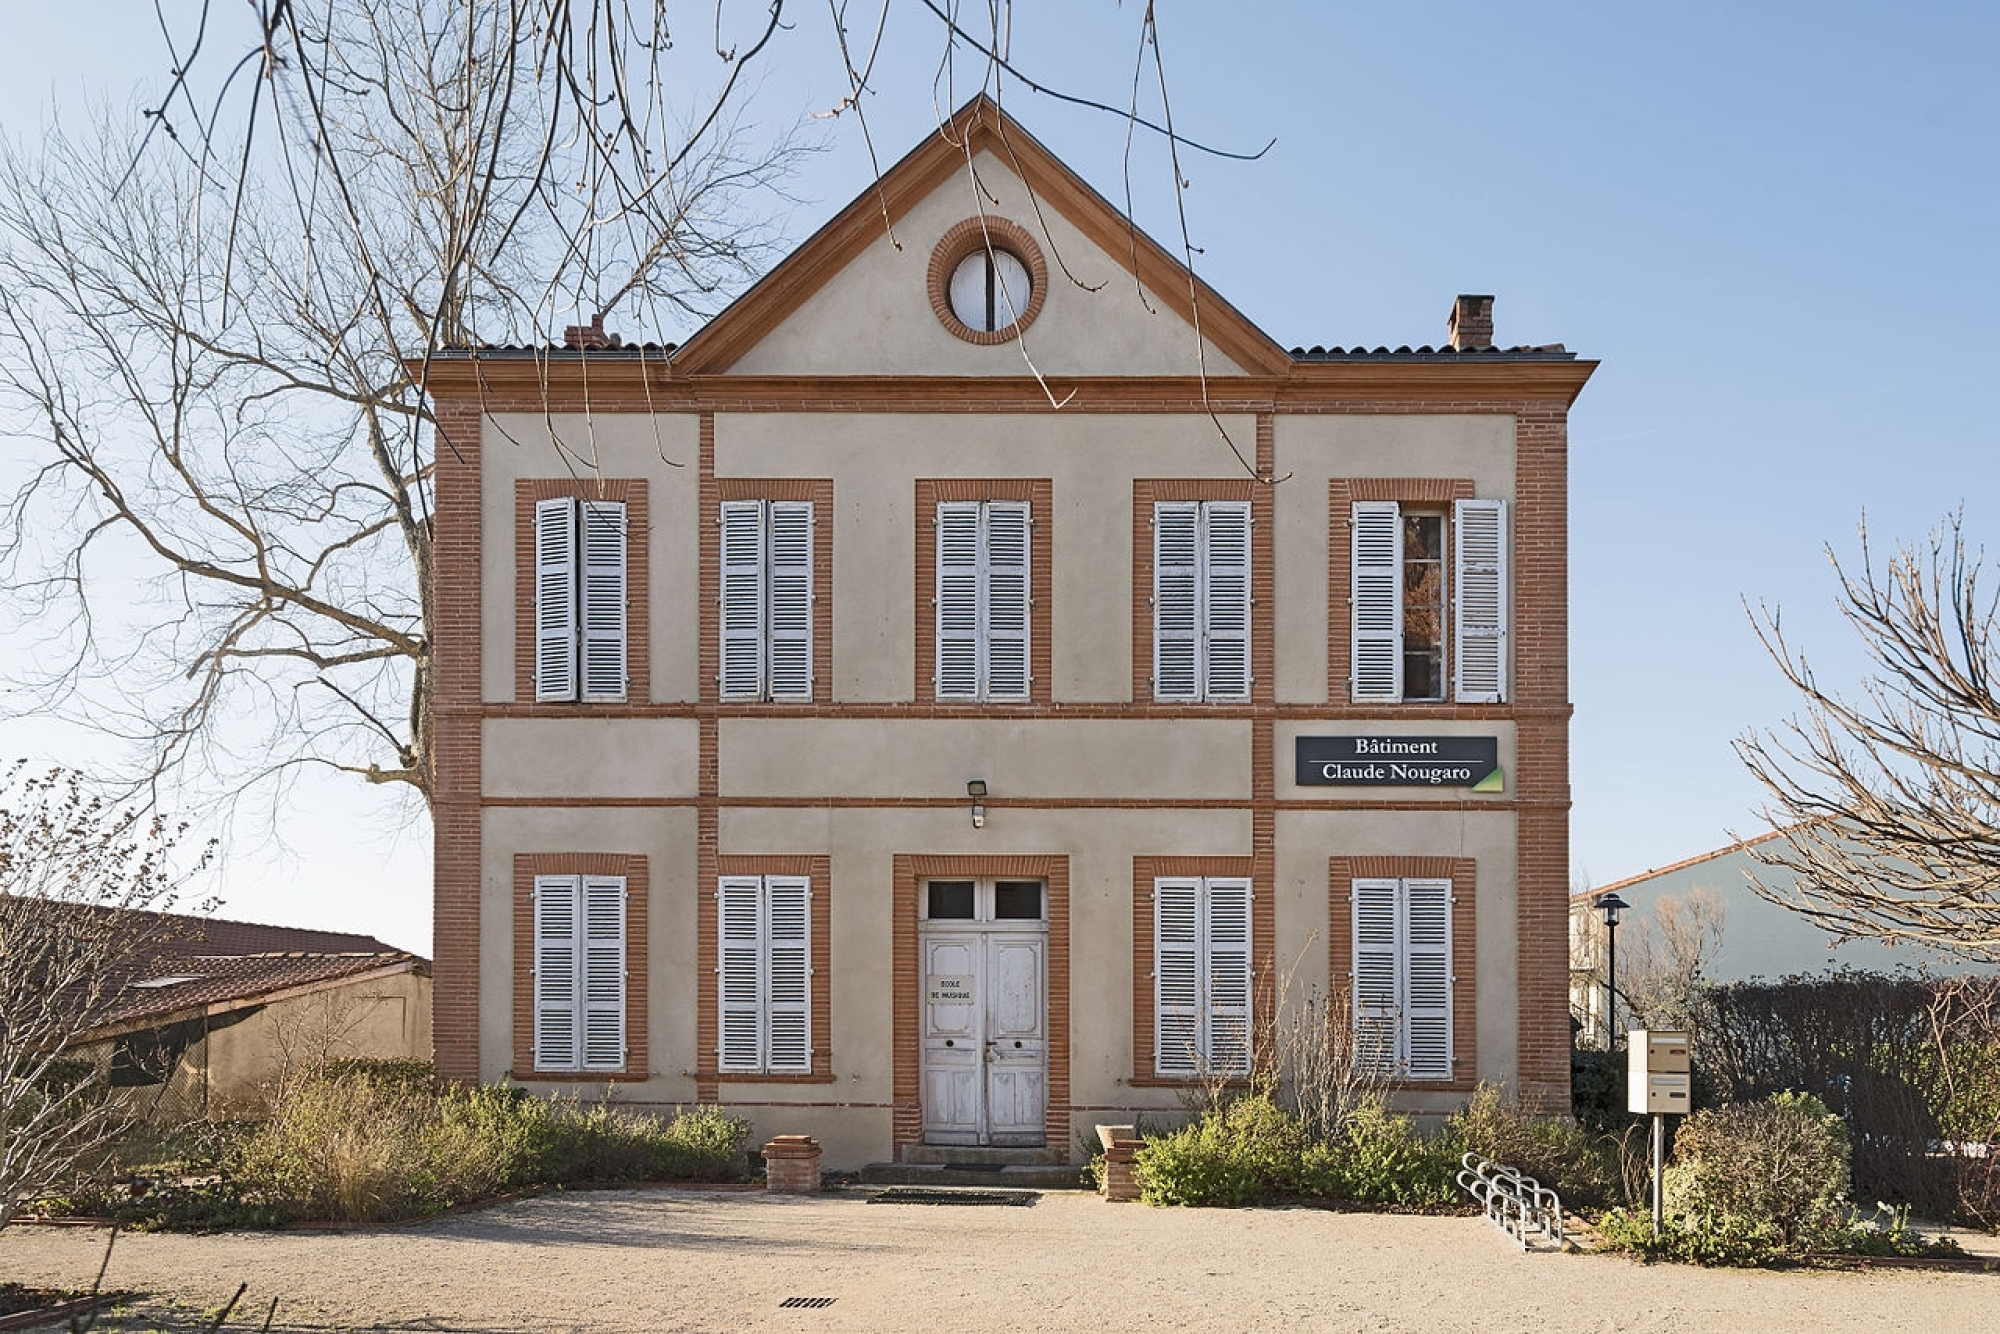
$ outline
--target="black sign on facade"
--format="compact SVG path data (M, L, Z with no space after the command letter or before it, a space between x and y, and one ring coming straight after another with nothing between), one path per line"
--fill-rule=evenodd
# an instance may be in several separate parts
M1498 763L1497 737L1348 735L1325 737L1303 736L1296 738L1296 783L1301 786L1435 786L1461 787L1484 792L1504 791L1504 777Z

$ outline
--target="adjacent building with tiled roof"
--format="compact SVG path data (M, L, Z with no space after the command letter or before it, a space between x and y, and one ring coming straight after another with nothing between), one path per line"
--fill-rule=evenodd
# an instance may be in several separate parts
M146 921L123 934L137 946L117 963L114 998L104 1022L86 1035L85 1046L109 1062L112 1082L166 1116L231 1113L262 1099L276 1079L320 1060L343 1057L430 1059L430 967L427 960L364 935L131 910L62 905L63 912L117 912Z

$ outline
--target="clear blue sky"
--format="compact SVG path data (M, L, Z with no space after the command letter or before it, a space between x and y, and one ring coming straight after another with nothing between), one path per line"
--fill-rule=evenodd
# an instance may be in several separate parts
M1999 8L1972 4L1392 5L1162 3L1159 22L1178 128L1229 148L1278 143L1256 164L1184 155L1189 219L1204 278L1284 344L1436 344L1454 293L1493 292L1499 342L1563 344L1604 364L1572 414L1573 862L1600 883L1721 845L1729 831L1756 832L1758 793L1729 750L1730 739L1793 708L1753 637L1741 600L1775 600L1826 678L1851 679L1859 663L1834 607L1825 544L1849 556L1864 507L1877 544L1918 539L1961 502L1972 534L2000 540L1990 342L2000 297ZM229 914L362 930L420 949L429 945L427 838L355 837L389 818L364 793L302 791L315 818L290 859L248 847L218 884ZM77 25L73 11L23 10L0 53L0 116L10 133L31 135L52 96L73 113L87 90L120 90L165 66L150 33L151 4L130 2L131 26ZM1013 57L1047 84L1117 104L1129 98L1141 4L1018 0ZM896 6L870 123L886 164L933 125L934 24L915 2ZM756 104L768 124L832 105L843 91L824 7L797 5ZM1008 86L1004 101L1025 125L1115 202L1123 199L1123 124ZM800 239L868 183L868 161L850 116L796 187L804 200L786 229ZM1172 244L1177 232L1158 145L1141 145L1133 183L1141 225ZM0 722L0 754L57 746L44 729Z

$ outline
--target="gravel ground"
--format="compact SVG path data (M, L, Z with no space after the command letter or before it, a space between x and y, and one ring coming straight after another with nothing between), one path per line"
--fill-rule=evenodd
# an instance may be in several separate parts
M859 1192L808 1198L667 1189L542 1196L405 1228L371 1232L121 1236L106 1285L157 1294L100 1329L183 1329L249 1284L228 1330L257 1330L276 1297L275 1332L385 1330L472 1334L506 1331L953 1331L1100 1331L1150 1327L1197 1331L1661 1331L1745 1330L1826 1334L1918 1327L1964 1332L2000 1329L2000 1275L1975 1273L1709 1271L1547 1251L1525 1254L1481 1219L1338 1214L1312 1210L1196 1211L1109 1204L1089 1194L1048 1194L1028 1208L872 1204ZM102 1254L102 1230L21 1225L0 1233L0 1279L86 1286ZM781 1309L787 1297L834 1297L821 1309ZM1960 1238L1985 1255L1997 1252L1993 1237Z

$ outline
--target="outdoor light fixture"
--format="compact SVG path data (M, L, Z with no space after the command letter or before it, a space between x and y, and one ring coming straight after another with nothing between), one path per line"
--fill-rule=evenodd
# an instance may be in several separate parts
M984 827L986 815L984 801L987 794L987 783L979 778L967 781L966 790L972 802L971 813L972 824L975 829Z
M1620 921L1620 912L1632 907L1613 892L1601 896L1594 906L1603 916L1607 931L1607 1050L1615 1050L1617 1032L1615 1022L1616 992L1615 934Z

